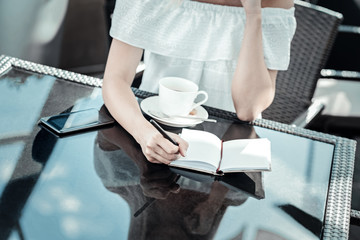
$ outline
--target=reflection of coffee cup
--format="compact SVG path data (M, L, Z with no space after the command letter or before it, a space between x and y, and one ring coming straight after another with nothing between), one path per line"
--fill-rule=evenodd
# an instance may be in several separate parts
M159 98L160 110L164 113L171 116L178 115L184 116L187 115L195 108L206 102L208 98L208 94L204 91L198 91L198 86L194 83L190 81L183 78L173 77L168 77L160 79L159 84ZM197 103L194 103L195 98L199 95L204 95L204 99Z

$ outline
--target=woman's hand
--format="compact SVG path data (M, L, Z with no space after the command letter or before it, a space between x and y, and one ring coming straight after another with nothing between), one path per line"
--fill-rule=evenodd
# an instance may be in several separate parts
M138 141L147 160L153 163L160 163L169 164L173 161L177 159L181 156L185 156L188 147L188 143L176 134L169 132L166 133L177 142L179 146L173 144L162 136L159 131L153 127L144 133L142 139Z
M240 0L242 4L244 9L245 9L246 14L261 14L261 0Z

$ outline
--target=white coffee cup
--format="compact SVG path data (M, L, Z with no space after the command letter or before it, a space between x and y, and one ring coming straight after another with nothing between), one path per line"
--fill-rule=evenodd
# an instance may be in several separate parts
M159 80L159 100L160 110L164 113L170 116L174 116L178 115L181 116L185 116L189 114L193 109L205 103L208 99L208 94L204 91L198 91L199 88L198 85L191 81L183 78L175 77L166 77ZM194 101L198 95L204 95L204 99L195 104Z

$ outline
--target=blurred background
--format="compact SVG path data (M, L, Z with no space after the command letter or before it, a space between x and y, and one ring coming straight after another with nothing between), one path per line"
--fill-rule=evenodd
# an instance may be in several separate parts
M87 74L101 73L104 69L110 40L108 35L112 10L116 0L33 0L29 1L23 0L0 0L0 54L3 54L39 63ZM344 20L342 25L339 29L338 37L325 69L322 73L324 77L335 77L343 79L360 80L360 0L307 0L307 1L344 14Z
M109 26L110 12L116 0L30 0L0 0L0 54L8 55L14 57L77 72L88 74L94 74L103 72L107 55L109 43L108 32Z
M109 33L111 14L116 0L0 0L0 55L2 54L34 62L101 78L104 70L110 42ZM360 211L360 74L360 0L308 0L308 2L342 13L344 18L332 51L318 83L314 98L325 103L326 107L323 113L309 128L314 130L354 139L358 142L353 188L352 208ZM350 234L350 239L360 239L360 224L352 222Z

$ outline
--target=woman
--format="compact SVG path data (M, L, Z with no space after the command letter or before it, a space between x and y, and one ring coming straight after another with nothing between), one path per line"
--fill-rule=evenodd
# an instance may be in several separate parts
M295 31L294 4L292 0L200 0L196 1L182 0L180 4L169 5L169 0L118 0L114 12L110 34L113 38L104 75L103 96L105 104L113 116L135 139L141 146L143 153L150 162L168 164L180 156L186 155L187 143L178 136L170 133L180 146L175 146L163 137L143 116L130 87L134 77L136 68L145 48L145 58L146 68L140 89L156 92L158 88L158 79L167 76L184 77L195 82L210 95L207 105L235 112L240 120L253 120L270 105L274 98L277 70L287 70L290 52L290 43Z

